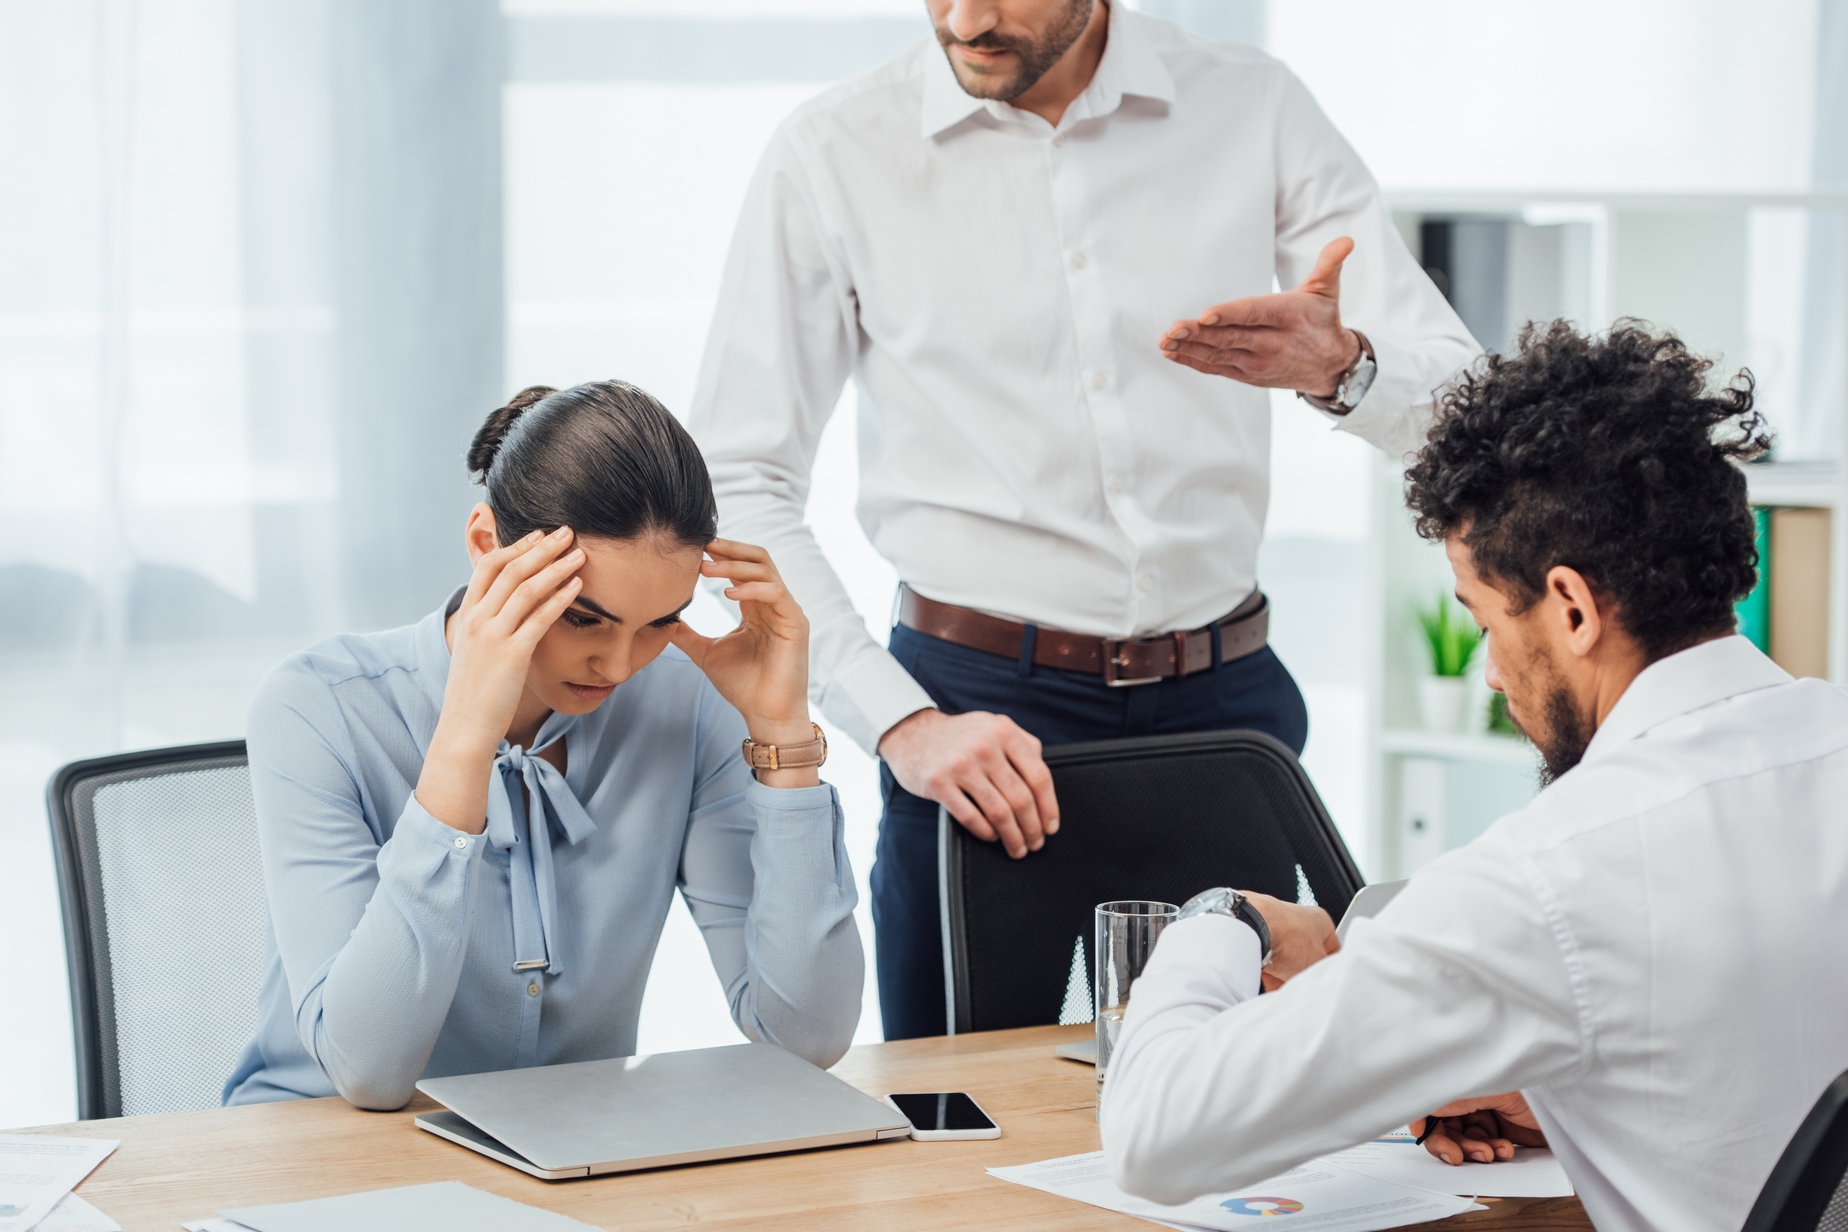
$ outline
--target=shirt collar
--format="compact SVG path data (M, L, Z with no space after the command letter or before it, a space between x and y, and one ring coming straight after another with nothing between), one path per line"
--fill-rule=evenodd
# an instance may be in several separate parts
M1066 129L1078 120L1102 117L1116 111L1125 95L1147 97L1172 105L1176 96L1172 75L1149 39L1140 19L1129 10L1124 0L1112 0L1105 50L1091 83L1063 116L1059 128ZM983 109L1005 121L1019 114L1008 104L974 98L961 88L942 46L925 46L920 135L929 140Z
M1793 678L1743 636L1733 635L1704 642L1650 664L1630 684L1596 732L1582 760L1586 762L1615 752L1618 748L1664 722L1747 692L1792 682Z

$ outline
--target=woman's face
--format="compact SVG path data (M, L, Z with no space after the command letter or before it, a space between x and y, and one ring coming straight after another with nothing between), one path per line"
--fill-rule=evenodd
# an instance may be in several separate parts
M576 600L540 639L528 670L527 689L549 709L568 714L583 714L595 709L621 684L655 659L665 649L682 610L690 603L700 574L701 548L684 546L665 536L651 534L628 540L587 537L576 540L586 559L578 574L584 584ZM474 559L496 546L491 514L483 504L471 522L468 547ZM484 534L477 534L480 513L488 516Z

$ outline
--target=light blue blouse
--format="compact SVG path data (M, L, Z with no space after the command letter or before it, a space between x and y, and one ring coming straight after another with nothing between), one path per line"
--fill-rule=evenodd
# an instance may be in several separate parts
M432 818L412 795L438 718L450 659L440 610L415 625L378 634L337 636L285 660L259 687L248 722L249 754L272 928L257 1031L224 1089L227 1104L338 1094L366 1109L402 1107L419 1078L631 1055L646 976L676 886L699 926L739 1029L827 1067L843 1054L857 1024L864 970L841 812L834 788L772 789L757 782L740 757L745 724L686 657L671 647L587 716L550 716L530 750L501 745L485 835L467 835ZM557 739L566 745L563 775L534 753ZM544 809L529 824L520 783Z

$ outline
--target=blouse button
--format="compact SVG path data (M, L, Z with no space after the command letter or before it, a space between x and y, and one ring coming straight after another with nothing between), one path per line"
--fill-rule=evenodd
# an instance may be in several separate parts
M529 996L536 997L540 991L540 987L537 982L529 983L526 990Z
M466 836L458 835L453 840L453 845L456 850L466 850L468 846L468 841Z

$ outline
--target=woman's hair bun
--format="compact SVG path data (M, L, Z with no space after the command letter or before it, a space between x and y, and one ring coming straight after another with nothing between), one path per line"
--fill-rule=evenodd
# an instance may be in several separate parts
M546 397L556 392L554 387L535 385L523 389L501 407L491 412L472 440L466 459L472 481L485 485L488 472L505 438L525 411Z
M569 526L580 537L624 541L655 532L684 547L704 547L716 534L716 508L710 478L698 447L687 431L655 397L625 382L608 379L557 390L543 386L529 387L488 417L467 456L471 469L487 489L485 500L494 514L499 542L505 547L533 531Z

